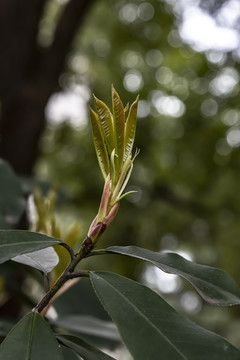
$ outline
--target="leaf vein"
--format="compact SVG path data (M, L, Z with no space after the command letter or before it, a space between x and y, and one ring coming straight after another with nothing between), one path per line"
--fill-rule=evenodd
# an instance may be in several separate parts
M150 324L150 326L160 334L166 342L167 342L175 349L178 354L182 356L184 360L188 360L183 353L179 350L177 348L166 335L164 335L160 329L159 329L150 321L149 320L133 303L116 288L110 283L105 279L102 280L106 281L109 285L109 286L113 288L120 296L121 297L142 317L146 322Z

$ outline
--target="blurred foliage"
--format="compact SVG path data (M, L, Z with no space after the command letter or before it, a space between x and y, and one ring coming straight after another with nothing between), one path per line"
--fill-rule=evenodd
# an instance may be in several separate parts
M240 283L239 270L240 199L239 188L240 163L239 150L240 143L239 72L240 60L234 52L215 51L199 52L195 51L181 40L179 33L180 18L169 3L162 1L116 0L97 1L86 19L84 28L77 34L72 51L69 55L66 71L59 80L63 91L83 91L86 100L92 92L107 103L110 98L110 87L113 82L124 103L132 96L132 102L140 94L137 132L135 144L141 151L136 161L128 190L138 190L137 194L129 195L121 204L118 216L100 242L100 246L133 244L155 250L186 251L197 262L222 268L230 274ZM103 183L94 152L89 121L84 110L77 127L67 118L60 123L50 121L41 142L42 155L36 166L36 173L41 179L50 181L67 193L69 201L58 204L58 216L62 225L67 226L77 220L81 225L83 238L98 208ZM235 329L240 326L239 308L225 309L212 308L199 301L200 307L191 315L201 324L229 338L236 346L240 347L240 338ZM144 269L137 260L123 260L117 256L94 260L94 268L115 271L134 278L140 277ZM183 312L188 310L179 302L189 289L185 284L167 297ZM86 260L86 267L93 267L92 259ZM51 11L47 14L49 22Z

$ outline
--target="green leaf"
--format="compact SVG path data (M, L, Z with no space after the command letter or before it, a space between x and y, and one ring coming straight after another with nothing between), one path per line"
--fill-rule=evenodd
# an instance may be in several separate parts
M93 286L98 296L104 307L118 327L123 340L131 353L134 359L141 360L171 359L172 360L201 360L205 359L218 360L240 360L240 352L223 338L215 334L204 329L180 315L158 295L148 288L134 281L113 273L105 272L92 272L90 276Z
M17 224L26 206L26 201L25 201L20 181L11 168L6 162L0 159L0 190L1 188L0 197L0 228L7 229L12 227Z
M16 256L49 247L50 246L60 244L62 241L58 239L41 234L23 230L0 230L0 264L5 262L11 259Z
M63 354L64 360L81 360L80 356L75 352L69 348L65 346L61 345L61 349Z
M194 263L185 259L176 253L161 253L152 251L138 247L133 246L121 247L114 246L107 248L107 252L124 255L144 260L149 262L165 272L178 275L189 281L203 298L206 301L211 304L225 306L240 304L240 289L234 280L227 274L223 271L219 269Z
M122 165L123 158L124 154L124 137L125 119L124 108L121 100L118 94L114 88L113 86L112 89L112 94L113 112L113 116L115 128L116 137L117 145L117 150L116 154L118 155L118 162L120 168Z
M119 333L114 323L96 318L91 316L85 315L78 315L74 314L72 315L64 316L54 321L54 325L58 326L64 329L76 332L80 334L84 334L97 337L103 338L110 339L116 342L120 342L121 340Z
M114 136L114 132L112 115L109 109L105 103L98 99L99 98L94 97L95 102L95 106L100 120L101 126L106 143L108 150L109 156L111 156L111 154L114 148L114 141L115 143Z
M129 104L128 102L124 108L125 119L127 116L127 115L129 108Z
M88 343L78 337L70 335L62 335L57 337L60 342L71 349L78 353L85 360L114 360L114 359Z
M98 116L97 113L90 108L90 116L92 127L92 129L94 144L98 160L100 168L102 172L104 178L105 180L110 171L110 167L108 155L106 145L104 139L104 138L100 124L100 121Z
M16 262L24 264L35 268L45 273L46 274L52 271L58 263L59 262L59 258L56 252L53 247L49 247L47 248L35 251L30 253L26 253L22 255L18 255L15 257L10 260L12 260Z
M13 329L9 333L3 342L0 347L0 360L48 360L64 360L60 347L56 340L47 322L36 312L32 312L21 319Z
M133 103L130 108L125 127L124 146L124 161L128 158L129 154L131 154L134 142L136 130L137 116L138 98L140 97L137 97L135 101Z

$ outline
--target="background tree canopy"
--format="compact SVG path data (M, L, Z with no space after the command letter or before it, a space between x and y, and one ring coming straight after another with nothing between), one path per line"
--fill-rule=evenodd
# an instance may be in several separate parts
M197 262L222 268L240 283L239 272L240 197L239 192L240 159L239 155L240 137L239 78L240 51L239 46L239 28L240 6L238 0L186 1L162 0L158 1L124 0L81 1L68 0L30 1L5 0L0 3L0 24L3 41L0 75L0 96L2 101L0 156L9 161L16 172L23 176L23 186L29 187L28 176L33 174L46 184L51 183L59 190L58 217L64 229L75 220L82 226L81 236L82 240L96 211L103 183L96 161L90 130L87 106L93 92L106 103L110 97L110 89L112 82L125 103L131 93L133 101L138 93L140 96L136 145L141 151L136 161L129 189L138 191L122 202L119 214L102 241L107 245L124 245L133 244L155 250L171 250L184 254ZM141 278L170 300L177 309L193 318L200 324L226 337L240 348L239 322L239 308L221 309L204 305L197 294L175 276L163 275L150 266L145 267L137 261L123 260L117 257L94 261L94 268L115 271L133 278ZM2 298L1 305L6 310L6 298ZM89 259L86 266L91 268L92 264ZM2 276L7 271L2 267Z

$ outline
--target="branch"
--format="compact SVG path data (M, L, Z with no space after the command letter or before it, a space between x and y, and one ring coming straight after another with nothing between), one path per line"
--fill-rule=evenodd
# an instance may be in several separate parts
M85 277L89 277L90 271L79 270L79 271L74 272L68 275L68 279L78 278Z
M76 277L74 271L79 262L86 257L91 252L92 248L91 243L89 246L85 245L85 239L81 248L78 254L74 255L74 257L70 263L66 268L62 274L57 280L55 283L43 297L36 306L33 310L38 312L41 313L45 307L49 304L51 300L63 285L70 279L77 277L81 274L81 276L88 276L87 272L84 271L76 272ZM88 238L87 236L86 239Z
M88 257L89 257L97 255L104 255L109 254L108 252L103 249L98 249L100 250L95 250L91 251L88 255L85 256Z

